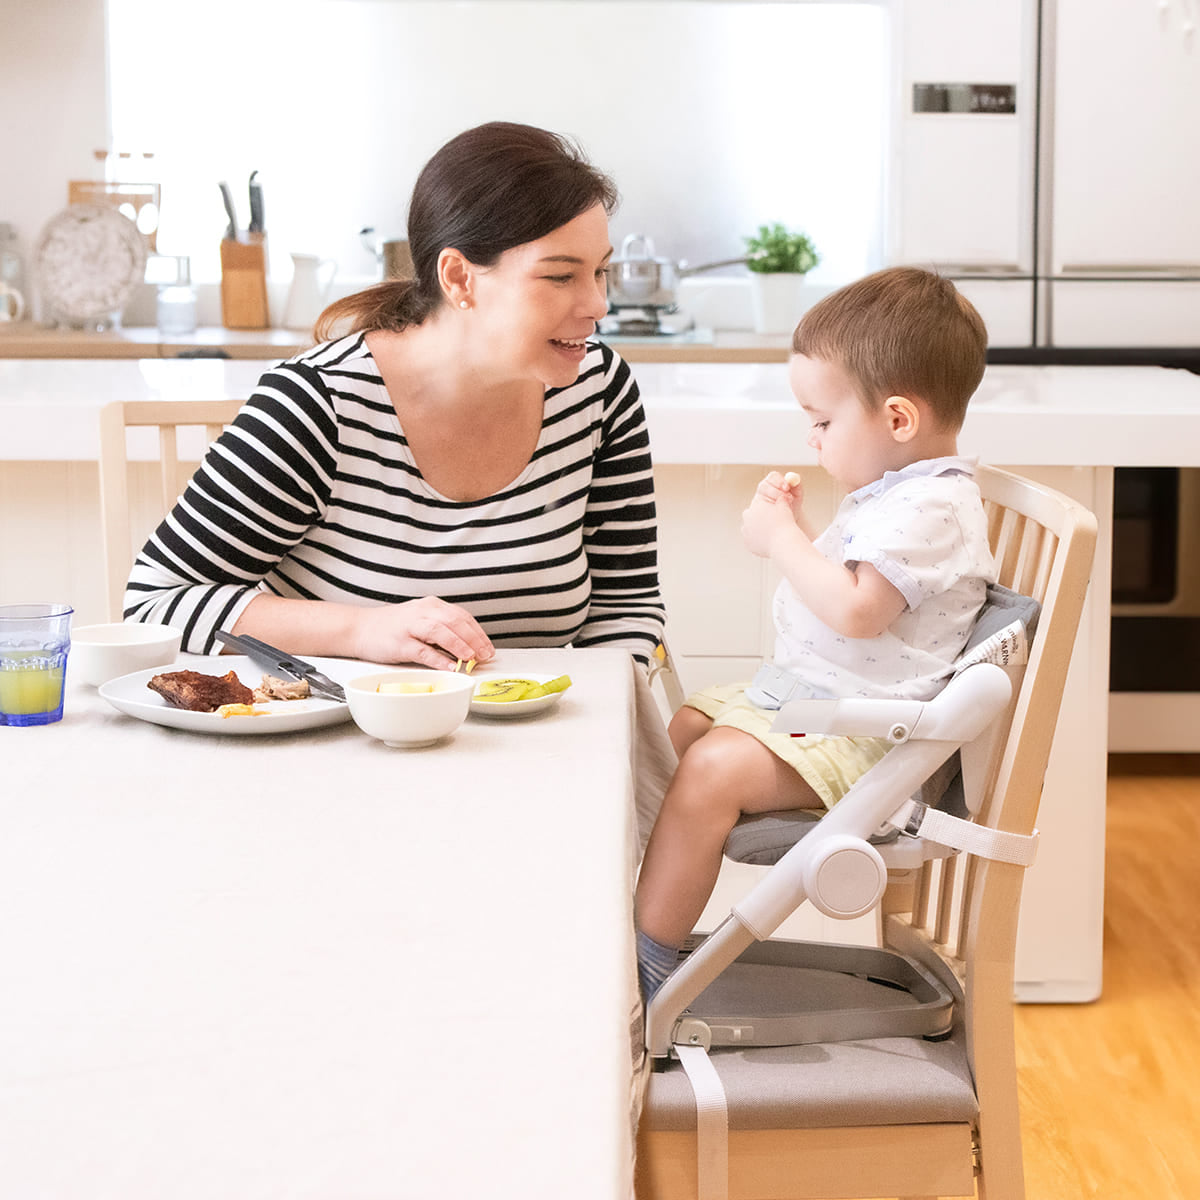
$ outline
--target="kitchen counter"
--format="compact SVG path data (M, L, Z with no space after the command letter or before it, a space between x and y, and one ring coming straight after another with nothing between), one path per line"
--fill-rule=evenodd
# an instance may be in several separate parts
M1200 465L1200 375L1154 367L1048 367L989 366L959 439L962 452L1012 466ZM188 360L145 358L137 360L0 360L0 461L95 461L98 451L96 409L112 400L246 397L270 362L235 359ZM642 362L635 369L649 419L655 461L659 464L813 464L817 460L807 445L807 420L789 392L783 363L698 363Z
M960 437L960 449L1064 491L1097 513L1101 530L1096 560L1045 784L1040 856L1027 881L1017 956L1017 995L1021 1000L1087 1001L1101 992L1106 753L1137 720L1159 719L1144 697L1110 720L1108 686L1113 468L1124 465L1200 465L1200 375L1154 367L995 366L989 366ZM770 598L775 578L740 545L739 514L765 466L796 466L806 472L806 490L815 509L836 502L807 442L808 421L788 392L785 363L643 362L635 368L646 406L654 457L660 528L660 570L670 618L670 639L686 688L750 677L757 662L771 653ZM249 394L267 361L144 359L139 360L57 361L0 360L0 578L0 601L70 598L81 622L104 620L96 473L98 408L112 399L241 397ZM1183 698L1165 697L1177 717Z
M232 330L221 327L203 327L188 335L163 335L154 327L131 327L101 332L52 329L31 321L0 324L0 359L116 359L214 357L261 360L286 358L307 348L313 343L304 333L285 329ZM608 338L629 362L786 362L791 339L786 336L762 335L740 331L716 331L693 337L685 334L655 338Z

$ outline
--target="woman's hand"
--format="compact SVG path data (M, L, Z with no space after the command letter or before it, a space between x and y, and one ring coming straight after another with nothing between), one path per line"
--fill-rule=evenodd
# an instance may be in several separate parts
M401 603L359 609L355 639L355 656L365 660L388 663L410 662L440 669L453 669L457 660L486 662L494 658L494 647L475 619L463 608L435 597L428 597Z

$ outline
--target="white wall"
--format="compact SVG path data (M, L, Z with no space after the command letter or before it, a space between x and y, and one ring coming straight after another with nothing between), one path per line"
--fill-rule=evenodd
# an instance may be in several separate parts
M108 147L104 0L38 0L34 3L3 0L0 41L0 219L16 226L27 265L33 241L47 220L68 204L67 181L100 177L92 151Z
M190 255L195 279L215 279L224 218L216 182L227 178L245 223L247 175L258 168L265 187L271 275L287 281L292 250L332 256L351 280L377 276L378 267L356 236L363 225L402 237L409 195L419 167L448 136L481 120L526 120L577 136L595 162L615 176L623 196L612 234L649 233L659 254L696 263L743 254L743 238L763 222L780 221L811 233L825 259L813 279L841 282L879 263L887 78L877 65L886 57L882 0L863 4L570 0L527 0L458 4L435 0L109 0L115 88L105 123L105 0L54 0L21 12L0 49L0 97L7 113L33 111L35 119L0 140L5 162L16 164L0 202L0 220L14 220L29 241L64 204L67 178L102 178L94 147L155 153L154 172L164 183L160 252Z

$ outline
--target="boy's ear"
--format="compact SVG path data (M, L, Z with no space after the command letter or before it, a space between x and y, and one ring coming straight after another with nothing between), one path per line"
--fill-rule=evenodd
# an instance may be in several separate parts
M884 413L894 440L903 443L909 442L918 432L920 421L920 412L917 405L906 397L894 395L887 398L884 403Z

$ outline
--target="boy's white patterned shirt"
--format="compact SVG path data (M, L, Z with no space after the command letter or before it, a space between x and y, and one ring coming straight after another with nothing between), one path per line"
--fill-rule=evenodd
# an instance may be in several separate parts
M937 693L949 677L984 602L987 583L995 580L995 568L988 544L986 518L973 471L975 458L947 457L918 462L847 495L830 524L814 543L826 558L851 565L867 561L903 595L908 606L882 635L860 640L839 635L815 617L785 579L780 583L772 603L776 632L775 663L808 685L819 695L926 699Z

